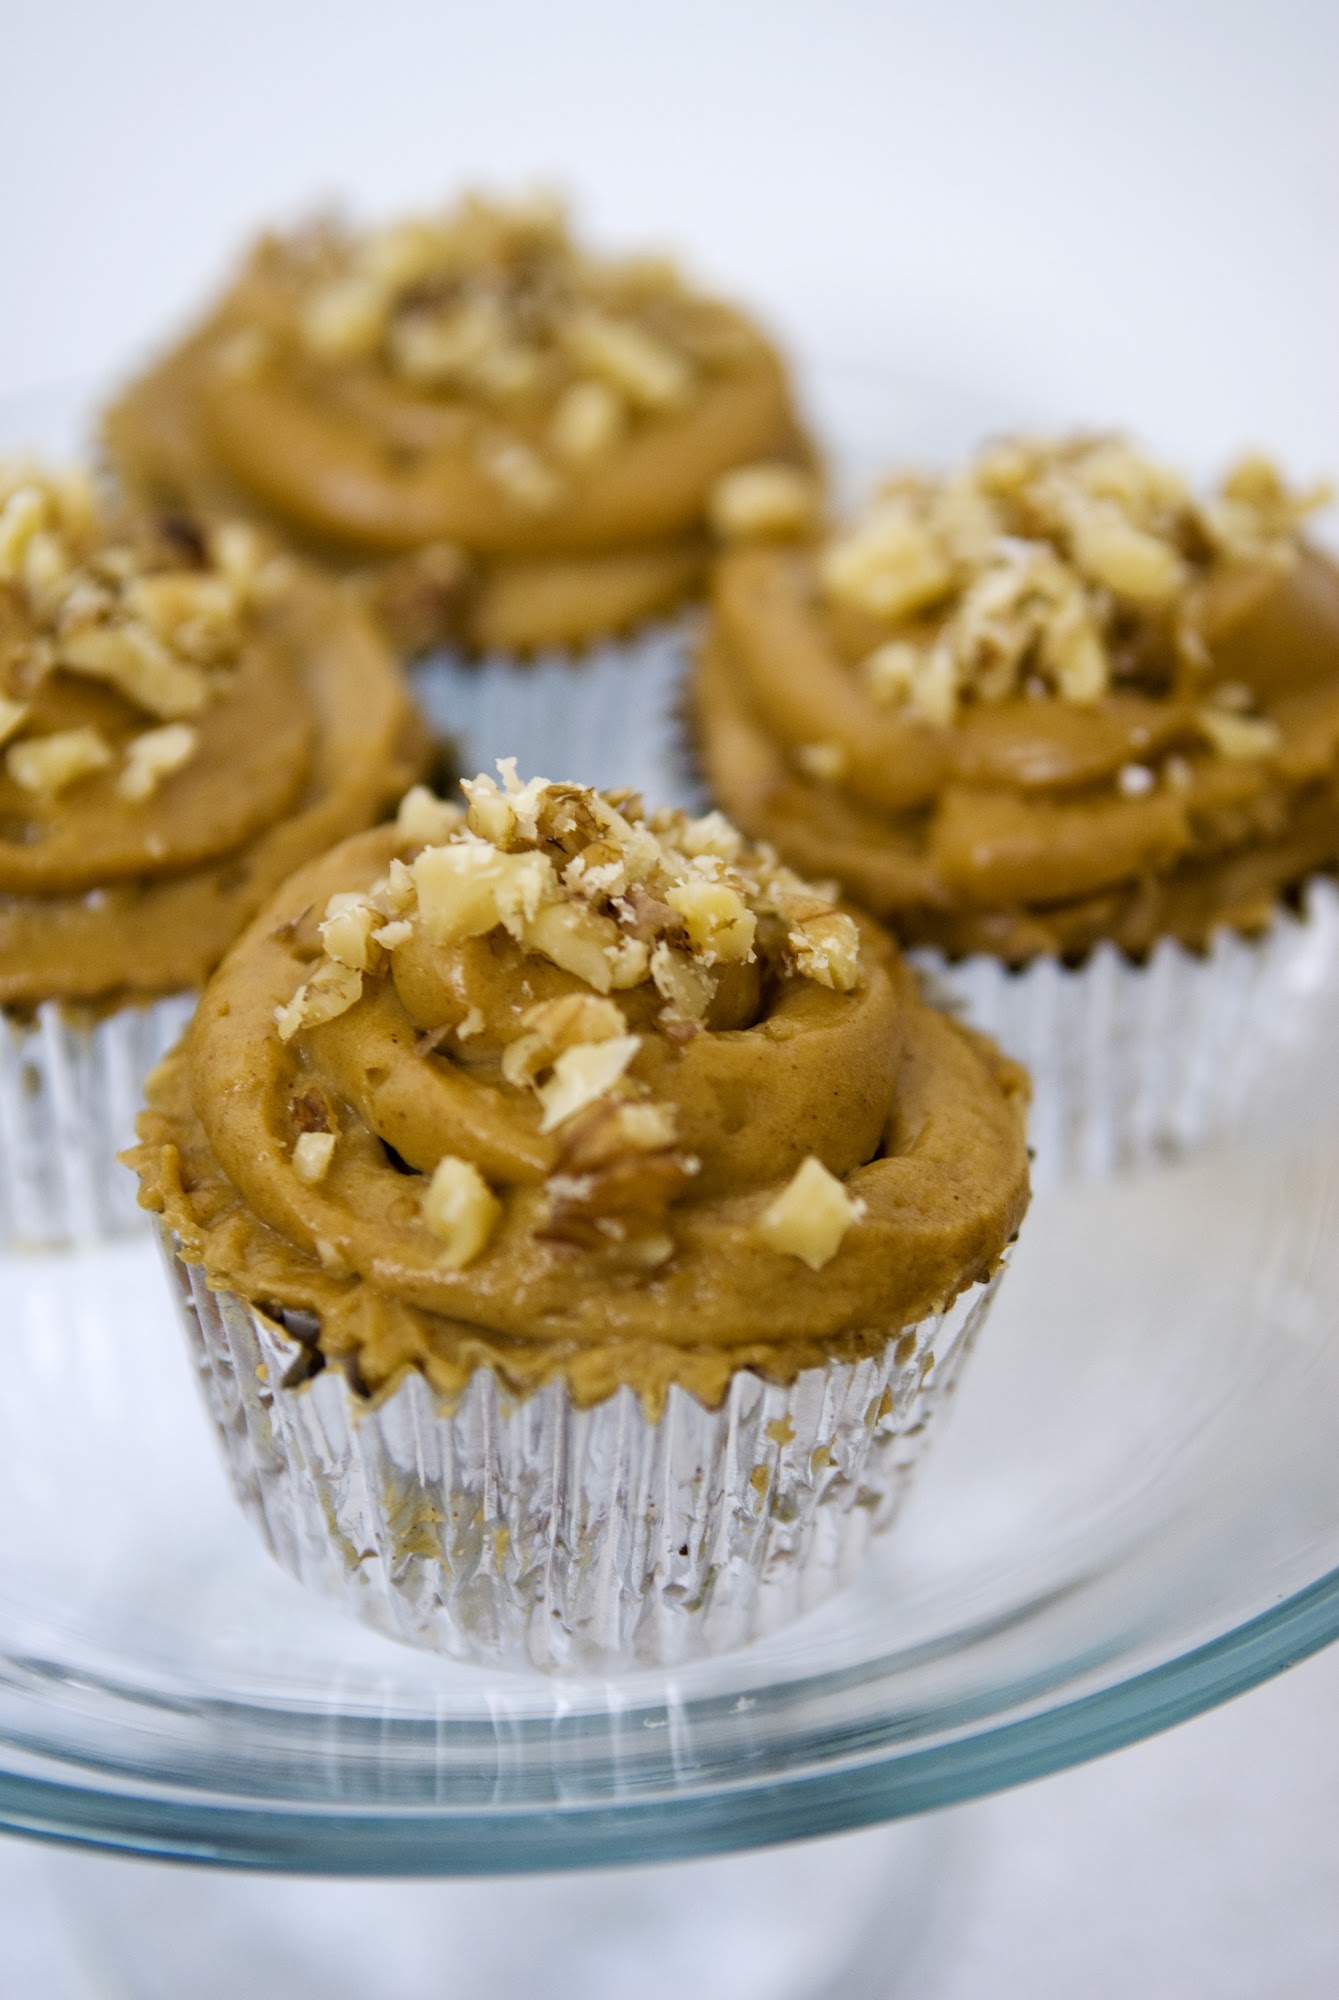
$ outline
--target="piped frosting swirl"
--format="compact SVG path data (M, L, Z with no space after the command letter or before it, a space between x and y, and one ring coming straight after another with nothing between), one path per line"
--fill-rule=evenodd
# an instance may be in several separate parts
M993 1052L923 1006L883 933L743 839L722 816L645 811L636 797L518 778L511 765L465 784L463 808L411 792L395 828L351 842L289 884L212 981L183 1053L159 1075L137 1160L149 1194L214 1277L282 1310L316 1314L324 1359L353 1358L370 1389L413 1363L450 1391L483 1354L520 1389L557 1370L589 1401L626 1379L654 1400L675 1379L715 1401L735 1365L792 1373L830 1351L869 1351L994 1267L1027 1199L1019 1076Z
M832 874L908 940L1026 960L1047 951L1078 955L1105 936L1140 954L1166 932L1198 947L1219 922L1256 929L1292 885L1339 853L1339 574L1300 532L1325 491L1293 492L1262 458L1244 459L1207 498L1119 437L1004 441L950 476L899 475L850 523L798 550L740 547L722 563L694 702L704 756L716 793L740 821L802 867Z

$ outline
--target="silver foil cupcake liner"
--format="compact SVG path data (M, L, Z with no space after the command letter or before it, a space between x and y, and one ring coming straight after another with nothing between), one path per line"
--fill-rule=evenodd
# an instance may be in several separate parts
M116 1161L118 1151L133 1144L145 1078L179 1037L194 1009L193 995L175 995L142 1005L128 1006L97 1021L83 1022L54 1002L43 1004L31 1017L0 1016L0 1238L8 1247L50 1247L91 1242L143 1226L147 1219L137 1205L135 1177Z
M462 776L492 770L498 757L515 757L522 779L540 775L602 788L632 787L656 804L676 803L685 788L678 755L675 715L688 656L693 613L623 639L603 642L578 656L551 649L525 662L499 653L474 660L443 651L430 656L411 671L417 701L435 731L454 740Z
M391 1636L465 1660L515 1668L604 1671L637 1665L670 1665L744 1645L809 1611L852 1576L897 1507L936 1410L950 1392L1000 1277L969 1288L947 1312L890 1338L879 1357L807 1371L785 1387L740 1370L717 1411L675 1386L660 1421L651 1423L628 1387L594 1408L576 1408L557 1379L517 1402L488 1370L478 1370L455 1406L445 1408L417 1371L376 1402L359 1398L335 1367L285 1388L308 1359L303 1343L237 1294L210 1291L201 1269L183 1263L166 1228L161 1237L237 1497L284 1568Z
M1266 931L1252 939L1221 929L1201 955L1163 938L1143 965L1134 963L1106 942L1075 969L1045 958L1017 971L983 954L953 963L928 950L910 953L931 999L992 1037L1031 1073L1033 1093L1029 1135L1034 1152L1034 1189L1076 1178L1095 1178L1185 1156L1241 1127L1288 1079L1290 1068L1332 1021L1339 994L1339 892L1327 877L1309 883L1299 915L1282 907Z

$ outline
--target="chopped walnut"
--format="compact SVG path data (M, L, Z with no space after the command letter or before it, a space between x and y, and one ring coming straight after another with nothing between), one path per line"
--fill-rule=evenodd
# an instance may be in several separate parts
M662 939L652 953L650 968L652 980L667 1003L667 1013L684 1022L699 1022L705 1018L715 991L715 980L710 971L694 962L689 954L676 950Z
M581 380L572 384L559 399L549 424L548 445L557 458L573 466L586 465L606 455L620 439L626 424L626 406L616 390L606 382L598 380Z
M858 928L852 918L840 911L830 909L800 918L786 936L797 969L813 981L841 993L853 991L860 982L860 941Z
M525 942L557 965L584 980L599 993L626 989L640 983L648 971L649 953L645 943L623 935L612 920L580 902L553 902L541 907L525 926Z
M834 742L820 742L797 746L793 754L796 765L807 775L822 783L836 783L844 776L848 760L843 746Z
M538 1093L542 1108L541 1131L550 1132L611 1091L621 1079L639 1050L641 1039L633 1034L593 1043L578 1044L563 1051L554 1062L549 1081L539 1086Z
M12 779L24 789L50 802L80 780L105 770L113 761L113 753L96 727L83 726L13 743L6 752L6 767Z
M563 1133L560 1169L547 1180L548 1215L540 1234L591 1249L607 1249L610 1242L644 1244L649 1236L664 1239L665 1212L691 1181L700 1163L673 1151L677 1122L673 1106L606 1097L568 1121ZM644 1260L653 1264L665 1259L658 1253Z
M0 462L0 581L18 614L17 645L10 627L7 666L9 696L29 695L53 669L108 685L147 716L171 725L197 715L211 698L246 637L250 604L264 594L265 562L252 530L222 526L208 536L172 532L172 525L118 517L100 506L87 477L14 467ZM145 731L131 742L120 790L132 802L150 797L163 778L195 752L195 732L169 729ZM34 788L56 795L81 756L79 775L100 767L86 737L77 744L19 759L18 769L55 774L55 783L41 776ZM244 568L236 559L244 541L250 554Z
M480 464L492 483L504 494L529 512L542 513L551 510L563 496L562 480L534 448L518 439L491 440L480 448Z
M883 501L853 530L829 544L822 561L822 581L830 596L876 618L896 620L918 611L947 595L954 583L954 565L927 525L917 519L910 502L900 495Z
M293 1147L292 1162L297 1178L307 1185L316 1185L324 1179L332 1163L336 1142L336 1134L328 1131L305 1131L298 1136Z
M1281 739L1278 724L1267 718L1242 715L1217 706L1204 706L1198 710L1196 720L1206 739L1217 754L1230 761L1250 761L1269 756L1278 749Z
M725 541L789 539L812 529L818 513L819 491L813 478L796 467L784 464L760 464L736 468L717 481L709 498L708 514L712 527Z
M35 485L21 486L9 494L0 510L0 582L13 583L22 579L24 559L30 543L46 525L50 514L47 496Z
M690 943L709 965L719 962L746 961L751 958L757 919L738 891L725 883L698 880L674 884L666 891L666 901L682 916Z
M209 684L201 668L177 657L148 627L131 622L119 627L89 627L58 641L59 665L82 674L109 682L147 713L166 718L195 716L208 700Z
M868 656L863 665L864 679L875 699L885 705L903 707L932 725L947 726L954 720L958 705L957 668L952 648L939 645L925 646L895 640L884 643Z
M399 918L382 924L371 932L371 939L387 951L393 951L413 936L413 924L405 919Z
M375 971L380 963L379 914L368 900L353 894L335 894L328 900L325 917L318 927L328 957L348 969L360 972Z
M291 1002L276 1009L275 1017L281 1041L286 1043L299 1033L320 1025L345 1013L362 997L363 974L326 958L298 991Z
M27 704L0 696L0 744L7 742L24 724L28 717L29 709Z
M590 1173L630 1154L649 1154L672 1149L677 1137L677 1116L674 1106L641 1100L602 1100L571 1125L564 1139L563 1168L567 1173Z
M785 1188L765 1210L759 1225L761 1235L774 1250L797 1258L815 1272L824 1268L836 1254L849 1228L867 1213L864 1202L850 1195L844 1185L815 1155L808 1156Z
M954 477L939 479L909 473L889 482L864 515L819 550L820 585L832 603L886 628L886 636L861 663L862 680L875 700L941 727L953 724L963 703L1000 703L1027 693L1085 706L1098 702L1122 675L1141 671L1131 629L1166 630L1172 650L1192 671L1208 662L1203 636L1195 629L1192 586L1219 563L1287 565L1297 558L1299 524L1326 492L1289 493L1273 467L1260 460L1244 460L1212 498L1196 502L1179 476L1145 457L1122 439L1106 437L1049 441L1020 438L990 447ZM813 776L826 775L806 750L796 761Z
M437 798L426 786L418 785L410 789L401 801L396 820L397 829L406 840L426 843L439 843L447 840L464 824L465 814L461 807Z
M329 285L309 299L302 316L301 329L310 351L324 360L345 361L365 358L376 352L384 333L385 294L383 288L364 278L352 277Z
M656 412L685 401L693 386L693 367L684 355L631 319L618 319L593 309L575 313L559 328L561 342L574 363L625 395L634 405Z
M751 847L719 812L695 820L678 810L645 815L638 796L520 779L510 758L500 763L501 784L482 776L465 782L466 815L417 789L402 804L396 829L414 858L392 857L385 875L361 892L332 895L317 927L323 962L279 1018L283 1039L333 1017L359 999L362 978L385 976L391 955L417 937L442 950L502 929L520 948L580 981L580 991L530 1007L510 1038L503 1032L502 1075L513 1086L538 1090L547 1131L615 1087L638 1044L615 997L651 983L665 1003L655 1022L668 1041L681 1043L700 1030L718 993L725 989L727 1014L760 988L741 971L761 957L774 978L803 977L841 993L853 990L860 978L859 935L851 918L834 908L835 890L802 882L765 847ZM486 1027L482 1014L470 1006L458 1029L432 1027L417 1046L426 1054L454 1031L462 1042Z
M547 857L536 853L504 854L484 840L467 834L457 843L424 847L411 866L417 898L417 912L432 941L440 946L485 933L502 923L517 935L525 920L537 917L546 896L552 892L553 868Z
M167 777L185 766L196 755L199 745L199 731L189 723L171 723L143 733L132 739L126 749L124 766L117 782L117 791L124 798L137 804L151 797Z
M560 1053L575 1046L619 1039L627 1035L627 1020L616 1003L592 994L573 994L529 1008L521 1018L522 1034L507 1047L502 1060L502 1072L507 1081L520 1088L534 1083L539 1074L553 1064Z
M501 1204L475 1165L464 1159L448 1155L438 1162L423 1195L421 1209L424 1223L441 1245L440 1261L447 1269L460 1270L476 1260L488 1244L501 1216Z

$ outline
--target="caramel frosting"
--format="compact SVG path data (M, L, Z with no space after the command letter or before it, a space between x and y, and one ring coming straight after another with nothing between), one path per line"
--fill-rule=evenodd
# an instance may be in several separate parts
M1327 495L1291 493L1268 462L1245 459L1207 499L1117 437L1002 442L949 478L894 478L853 523L796 548L763 547L742 536L721 563L692 702L697 736L713 792L749 833L770 840L793 865L832 876L908 941L1024 962L1048 952L1077 958L1105 937L1139 958L1164 934L1199 949L1218 925L1258 931L1301 882L1339 857L1339 570L1300 534L1302 518Z
M599 636L659 610L702 583L710 489L730 467L799 450L783 367L764 335L738 310L693 292L663 259L602 260L578 248L552 201L502 206L475 198L440 216L359 233L331 223L263 240L202 326L124 395L106 417L105 440L123 475L160 502L261 513L294 542L350 564L373 564L376 598L407 644L425 644L447 625L475 645L526 648ZM460 555L473 559L468 588Z
M396 825L352 838L288 882L223 962L182 1045L153 1077L134 1155L143 1193L214 1288L237 1290L303 1340L307 1366L343 1365L357 1388L375 1394L415 1366L448 1398L485 1365L521 1395L555 1374L587 1405L630 1383L654 1412L677 1381L714 1407L741 1366L786 1381L811 1364L872 1352L994 1270L1026 1207L1025 1079L988 1044L926 1006L886 934L747 843L720 814L645 813L637 797L518 779L510 762L464 785L465 810L411 791Z
M382 641L336 587L267 552L253 528L223 523L206 533L186 518L130 517L102 500L84 475L0 461L0 1005L22 1011L52 999L100 1006L198 987L261 904L296 865L381 816L421 764L416 730Z

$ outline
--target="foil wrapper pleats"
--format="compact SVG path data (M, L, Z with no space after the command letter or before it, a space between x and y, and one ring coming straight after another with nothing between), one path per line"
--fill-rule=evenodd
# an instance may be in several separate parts
M1220 929L1205 952L1194 954L1172 939L1162 939L1144 963L1134 963L1106 942L1074 968L1048 957L1017 971L983 954L954 962L928 950L911 953L931 999L990 1036L1030 1071L1033 1089L1029 1134L1034 1153L1034 1188L1124 1171L1186 1156L1240 1129L1253 1114L1267 1112L1272 1091L1285 1087L1290 1069L1330 1024L1339 995L1339 892L1327 877L1309 883L1298 913L1282 907L1264 932L1251 938Z
M91 1022L51 1001L25 1017L0 1016L0 1238L12 1249L84 1244L142 1227L147 1219L137 1205L135 1178L116 1158L118 1151L132 1144L146 1076L178 1038L192 1015L194 996L174 995L141 1005L129 1005Z
M657 624L627 638L602 642L577 657L551 648L524 662L503 654L468 659L446 652L435 653L413 670L414 695L435 728L452 740L462 775L491 770L499 757L515 757L522 780L538 775L608 789L626 787L643 792L648 804L675 804L687 794L678 741L677 707L691 629L691 613L674 621Z
M654 1422L628 1387L593 1408L576 1408L558 1378L516 1402L488 1369L477 1371L454 1407L445 1407L417 1371L374 1402L358 1396L335 1366L286 1387L308 1356L303 1342L236 1293L212 1291L163 1230L163 1245L237 1497L284 1568L389 1635L460 1659L514 1668L585 1671L676 1664L743 1645L801 1616L851 1577L891 1517L992 1298L999 1274L968 1289L945 1313L891 1336L875 1358L807 1371L785 1386L739 1371L719 1409L708 1409L677 1386Z

